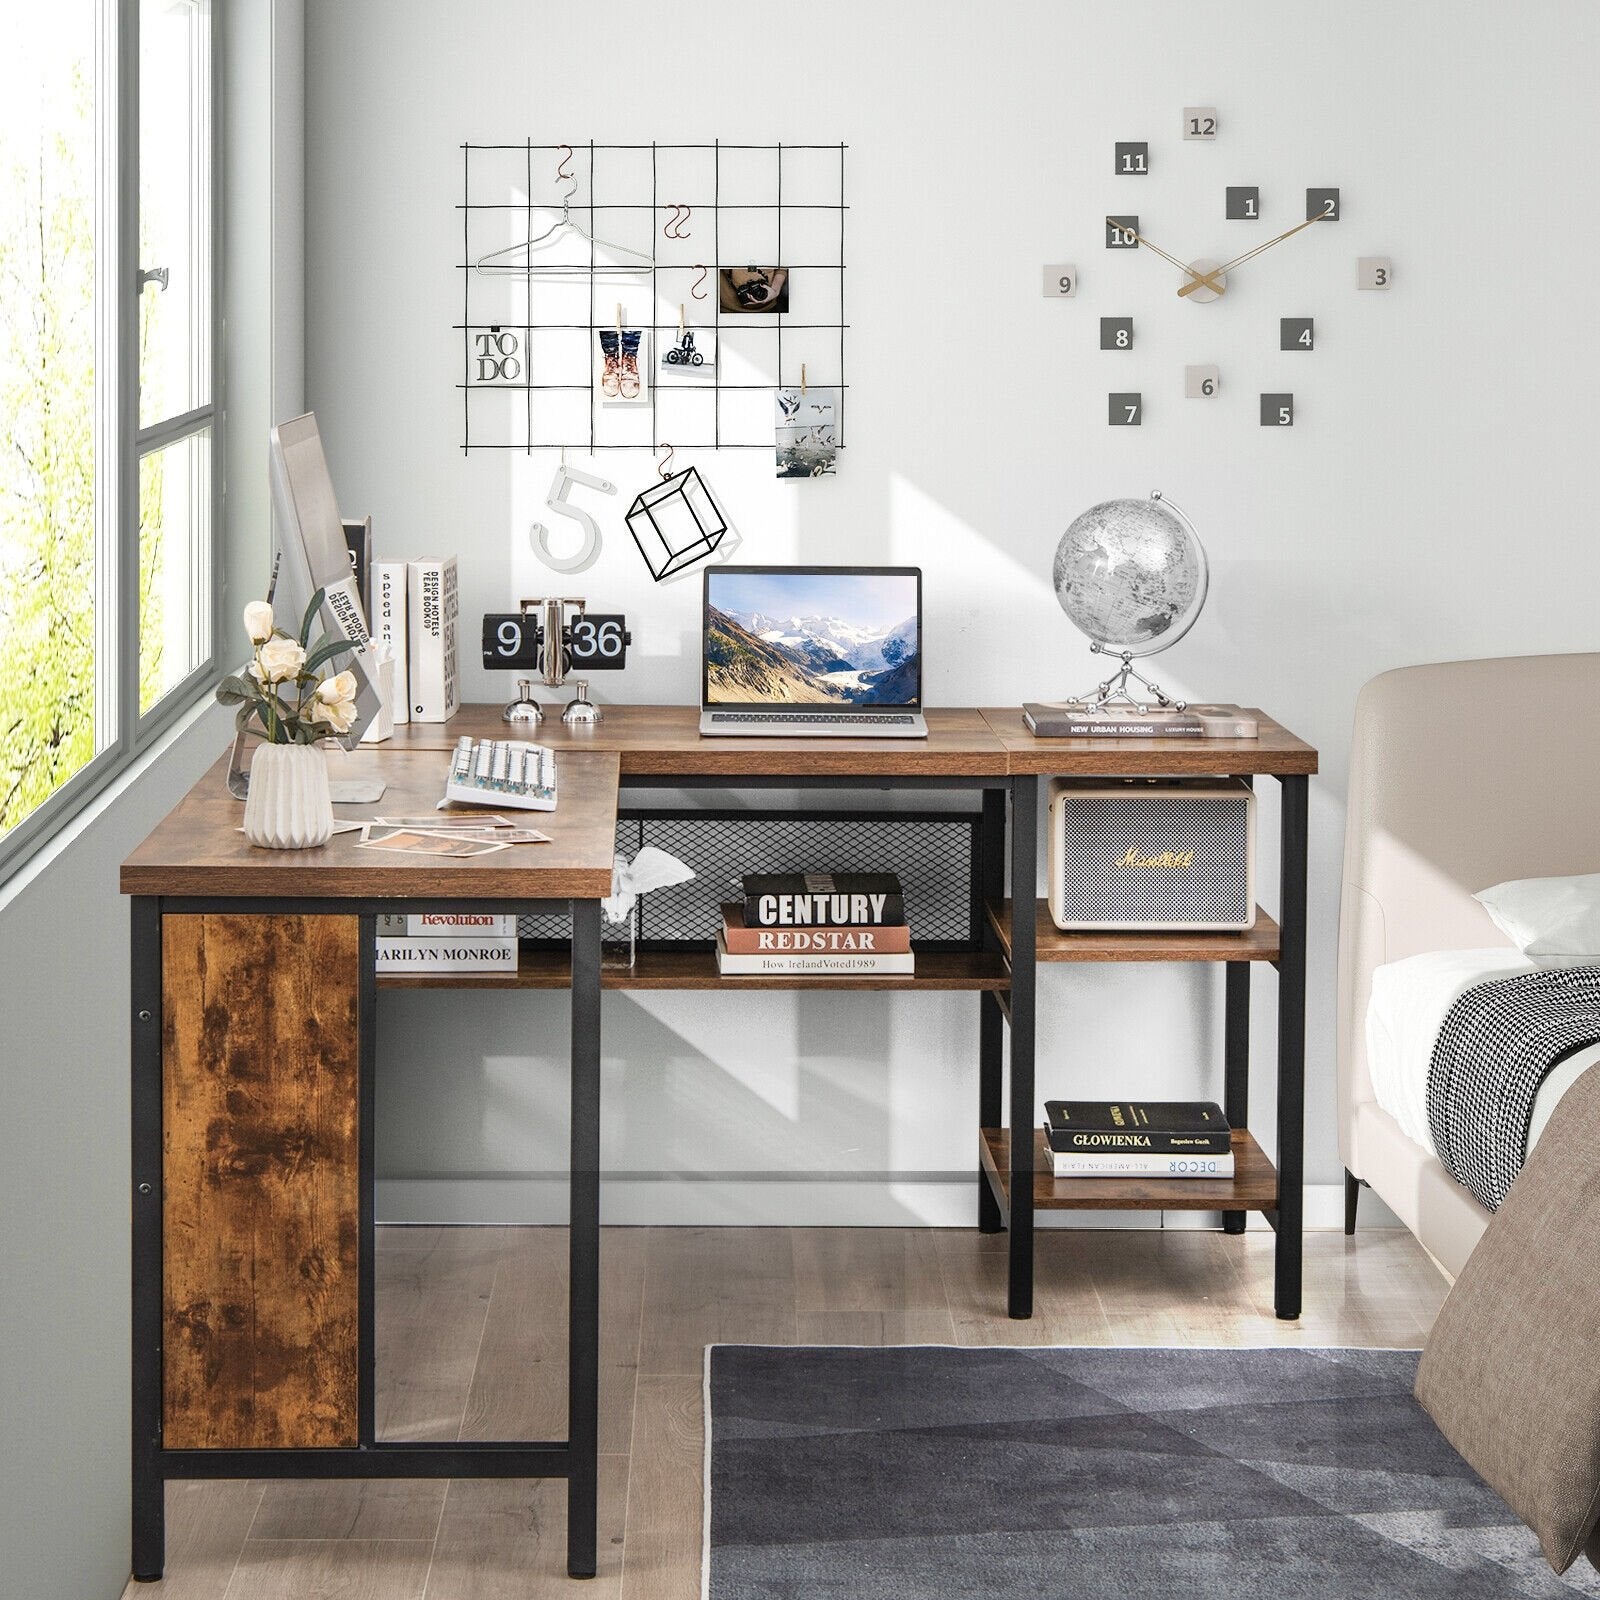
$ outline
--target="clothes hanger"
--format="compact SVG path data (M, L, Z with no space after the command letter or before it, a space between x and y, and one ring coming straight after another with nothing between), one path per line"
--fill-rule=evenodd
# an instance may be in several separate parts
M575 281L583 281L595 275L638 275L655 267L654 258L589 232L570 219L570 204L580 185L574 175L571 188L562 195L562 217L541 233L519 243L485 254L474 263L475 270L482 275L517 274L564 275ZM532 252L563 233L573 234L590 245L631 259L632 263L553 264L540 265L529 262L516 263L509 259L523 252Z

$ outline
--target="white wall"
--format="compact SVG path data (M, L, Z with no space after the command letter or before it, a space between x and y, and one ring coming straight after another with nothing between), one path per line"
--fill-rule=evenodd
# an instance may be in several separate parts
M118 890L118 866L228 745L232 719L214 705L176 728L145 761L0 890L0 945L5 1043L0 1046L0 1287L0 1594L38 1600L115 1600L129 1572L129 912ZM299 366L274 372L273 343L298 351L297 258L273 222L275 165L278 206L301 210L296 158L282 159L273 146L284 130L282 99L299 85L300 0L241 0L220 17L218 44L224 87L225 204L222 263L229 348L225 438L228 451L222 558L231 616L239 585L256 594L267 569L267 417L298 404ZM285 302L273 316L274 278Z
M1067 521L1098 498L1163 489L1192 515L1213 556L1212 600L1195 633L1159 665L1161 679L1193 696L1264 705L1325 752L1313 799L1309 1172L1334 1182L1333 953L1348 723L1359 684L1408 661L1594 646L1589 444L1600 423L1590 286L1600 12L1579 0L1289 6L1258 0L889 5L833 0L753 14L667 0L607 6L343 0L308 13L308 386L347 510L372 513L383 554L459 553L468 663L478 614L544 590L526 536L555 461L460 453L459 212L462 141L846 140L849 156L849 448L837 481L780 485L758 451L699 457L757 561L918 562L926 569L930 700L1001 705L1080 688L1098 675L1049 591L1049 558ZM635 996L608 1000L606 1165L624 1173L968 1171L976 1095L970 998ZM549 1187L519 1181L561 1158L563 1011L553 996L386 997L381 1158L391 1179L497 1172L501 1199L452 1183L390 1183L389 1214L500 1214ZM1042 983L1041 1091L1221 1092L1215 974L1073 967ZM651 476L646 456L605 459L623 494L606 510L607 550L578 590L634 619L635 665L599 687L612 700L686 701L696 693L695 584L654 588L622 530L619 509ZM1180 304L1159 261L1103 251L1103 213L1136 209L1158 244L1221 255L1267 235L1220 221L1224 184L1259 183L1271 223L1287 226L1306 185L1341 185L1346 214L1242 270L1219 305ZM615 1215L967 1217L968 1190L755 1183L608 1187ZM1180 107L1217 104L1225 132L1214 148L1178 141ZM1150 139L1156 171L1143 181L1111 177L1114 139ZM1084 292L1068 304L1040 299L1041 263L1078 261ZM1181 399L1182 365L1216 360L1225 394L1209 404ZM1293 430L1259 428L1255 394L1283 387L1299 396ZM1098 351L1097 317L1131 313L1139 324L1132 356ZM1107 391L1144 390L1147 426L1108 429ZM1277 317L1315 315L1315 354L1279 354ZM1394 257L1393 292L1355 293L1358 254ZM467 666L468 698L501 700L508 682ZM1263 1035L1273 978L1257 984ZM1253 1120L1271 1128L1265 1085Z

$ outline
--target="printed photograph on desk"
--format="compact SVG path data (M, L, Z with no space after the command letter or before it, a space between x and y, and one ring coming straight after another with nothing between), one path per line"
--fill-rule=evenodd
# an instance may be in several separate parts
M751 266L740 268L719 268L719 305L724 314L780 314L789 311L788 269L776 266Z
M647 406L649 402L649 330L631 326L619 319L613 326L596 328L592 382L596 399L606 406Z
M417 830L376 830L369 827L359 842L360 847L417 854L431 857L458 859L475 857L495 852L508 847L508 841L498 840L494 842L468 837L458 833L424 833Z
M775 437L776 475L780 478L812 478L835 473L838 447L836 425L838 394L836 389L811 386L806 388L781 388L776 391L776 414Z
M454 811L447 810L420 817L374 817L366 824L370 828L377 828L431 832L488 832L511 828L516 825L508 818L498 813L481 814L466 810Z

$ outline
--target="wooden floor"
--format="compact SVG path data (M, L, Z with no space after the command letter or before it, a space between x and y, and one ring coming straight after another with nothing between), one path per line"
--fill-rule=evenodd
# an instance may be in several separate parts
M606 1229L603 1247L600 1577L580 1586L564 1576L564 1485L558 1482L223 1482L168 1485L168 1574L160 1585L128 1585L128 1600L635 1600L698 1600L702 1525L702 1381L704 1345L713 1342L1418 1346L1425 1338L1447 1285L1407 1233L1307 1234L1304 1318L1283 1324L1271 1316L1272 1236L1178 1231L1063 1231L1039 1235L1036 1317L1019 1323L1004 1316L1004 1238L963 1230ZM379 1428L384 1438L559 1438L564 1432L565 1231L553 1229L381 1228L378 1248Z

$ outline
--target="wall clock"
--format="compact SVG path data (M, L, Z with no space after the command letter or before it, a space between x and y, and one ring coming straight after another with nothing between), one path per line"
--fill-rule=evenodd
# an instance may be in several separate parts
M1104 215L1104 247L1107 252L1138 252L1156 272L1143 274L1138 293L1170 292L1204 315L1203 307L1224 300L1234 279L1259 257L1322 225L1340 222L1343 202L1339 187L1308 187L1302 192L1265 195L1258 186L1222 185L1215 198L1221 224L1242 224L1238 249L1225 260L1170 251L1149 236L1158 226L1132 206ZM1159 159L1149 141L1115 141L1112 148L1112 176L1117 187L1151 175ZM1277 350L1308 355L1316 350L1317 333L1315 316L1296 313L1279 318ZM1114 359L1136 348L1137 326L1135 317L1123 313L1099 318L1099 347ZM1107 420L1110 426L1143 426L1146 408L1143 392L1108 386ZM1186 399L1210 400L1222 393L1224 376L1220 363L1184 366L1181 391ZM1183 107L1181 133L1183 141L1217 141L1221 124L1216 107ZM1296 420L1293 392L1261 392L1258 419L1263 427L1291 427ZM1358 257L1354 285L1361 290L1386 290L1393 284L1393 264L1387 257ZM1077 264L1060 263L1044 267L1044 294L1051 298L1077 298L1080 279ZM1274 214L1287 225L1263 240L1248 235Z

